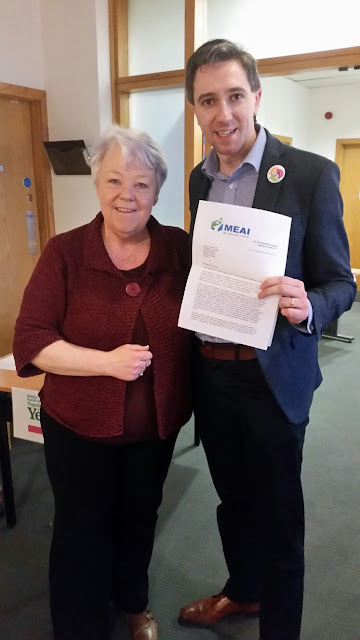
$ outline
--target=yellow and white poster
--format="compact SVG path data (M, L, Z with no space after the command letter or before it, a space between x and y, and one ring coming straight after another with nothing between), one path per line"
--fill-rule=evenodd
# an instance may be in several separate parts
M14 437L39 443L43 443L43 437L40 422L40 409L41 405L38 393L32 390L13 387L12 390L13 425Z

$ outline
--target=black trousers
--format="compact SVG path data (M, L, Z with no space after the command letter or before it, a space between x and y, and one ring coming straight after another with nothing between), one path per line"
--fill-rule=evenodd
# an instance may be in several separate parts
M298 640L301 626L304 568L304 507L300 475L301 471L302 453L306 423L295 425L287 420L266 384L257 360L233 362L205 359L199 353L196 357L195 400L195 417L206 454L213 481L221 502L217 511L218 524L229 575L229 579L223 589L224 594L232 600L242 602L261 601L260 632L262 640Z
M162 490L172 456L177 433L164 440L157 439L145 442L125 445L97 443L80 437L54 420L42 410L41 420L47 469L55 500L55 516L49 568L51 613L55 640L109 640L110 601L115 602L123 611L140 614L148 605L148 568L152 553L157 513L162 497Z

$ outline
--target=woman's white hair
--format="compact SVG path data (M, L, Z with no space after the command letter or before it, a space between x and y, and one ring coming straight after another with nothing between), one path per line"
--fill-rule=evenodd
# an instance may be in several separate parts
M107 151L112 147L120 147L125 164L129 162L135 162L154 170L156 175L158 194L166 179L168 170L162 153L159 147L151 137L143 131L121 127L117 124L113 124L101 134L94 146L90 161L91 171L95 183L97 182L98 176L103 159Z

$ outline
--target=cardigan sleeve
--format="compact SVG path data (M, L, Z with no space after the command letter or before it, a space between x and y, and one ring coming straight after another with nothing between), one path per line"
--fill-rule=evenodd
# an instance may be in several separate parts
M48 242L25 289L19 315L16 322L13 346L13 351L17 372L20 377L26 377L37 375L43 372L31 363L32 359L45 347L57 341L62 339L62 326L66 310L67 296L67 264L55 236Z

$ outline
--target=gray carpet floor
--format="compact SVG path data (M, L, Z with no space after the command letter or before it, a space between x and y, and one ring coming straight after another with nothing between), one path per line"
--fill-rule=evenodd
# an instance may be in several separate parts
M322 339L319 346L320 360L324 381L316 393L304 447L303 480L307 519L306 542L306 580L302 640L360 640L360 593L359 570L360 540L360 463L360 398L359 375L360 353L360 302L356 303L339 321L339 332L354 336L355 340L350 344ZM156 540L150 574L151 584L151 604L160 625L160 640L258 640L258 622L237 617L217 624L212 630L179 627L176 620L180 606L199 597L220 592L227 575L215 518L217 498L212 485L202 447L193 447L193 425L191 421L180 433L165 489L157 530ZM18 523L13 530L6 529L4 520L0 520L0 640L48 640L52 638L48 606L47 581L47 566L53 510L53 503L45 471L42 446L15 440L12 456ZM114 640L129 638L122 619L115 622Z

